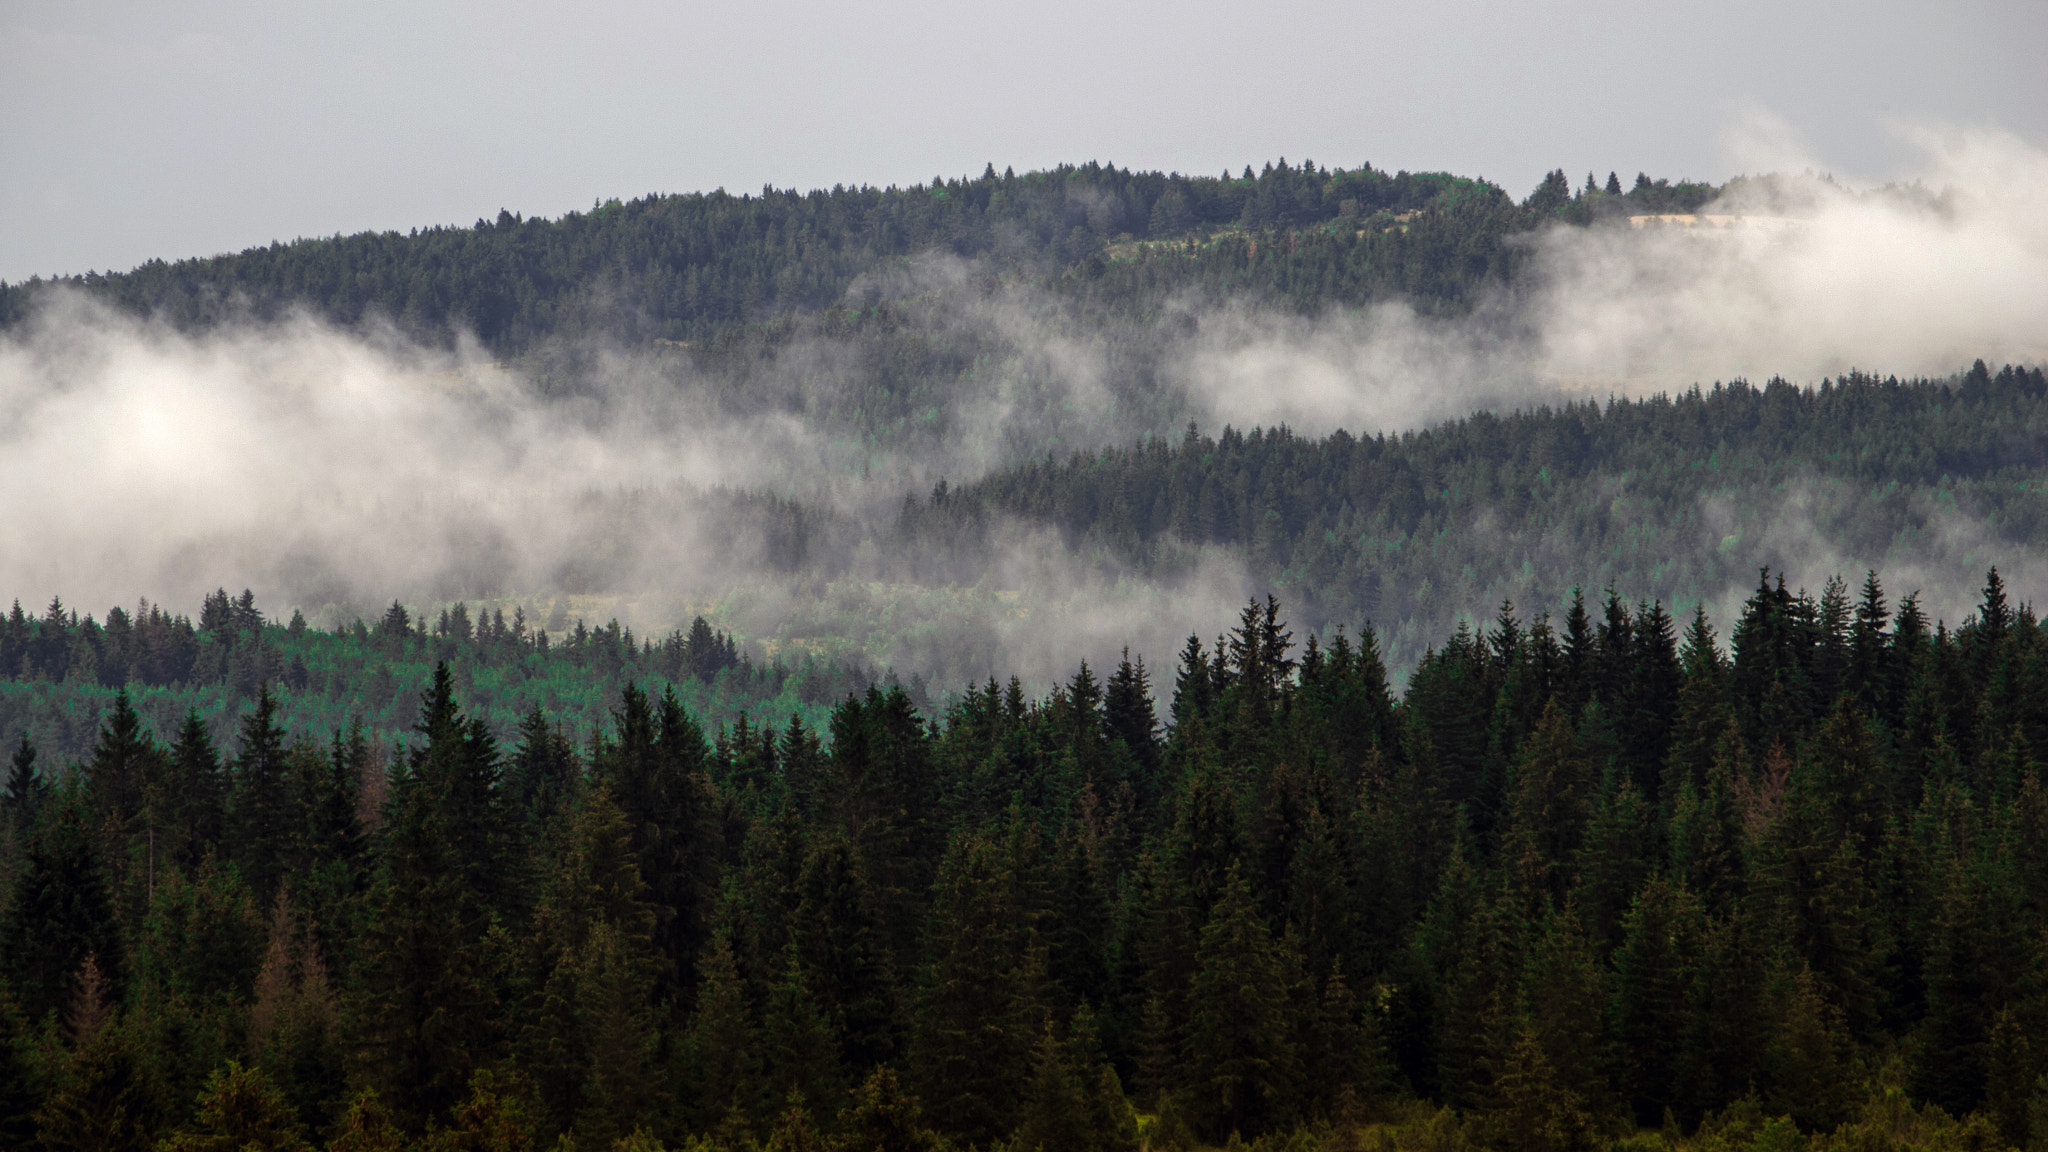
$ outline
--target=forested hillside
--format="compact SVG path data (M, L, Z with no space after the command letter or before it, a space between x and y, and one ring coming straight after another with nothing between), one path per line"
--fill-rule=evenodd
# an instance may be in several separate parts
M1721 622L1612 598L1459 630L1433 649L1397 698L1370 628L1298 643L1278 602L1254 600L1214 647L1192 637L1171 674L1126 660L1103 675L1084 665L1042 699L992 679L927 722L900 688L846 694L825 722L707 730L673 691L622 687L598 732L572 743L545 708L501 742L445 662L427 680L405 753L383 758L341 717L296 726L262 685L222 741L198 717L167 725L133 707L157 671L142 649L76 767L16 740L0 813L0 1140L40 1147L602 1149L1180 1148L1238 1140L1294 1149L2024 1149L2044 1134L2048 935L2048 632L1992 571L1961 624L1943 623L1870 577L1804 597L1765 571L1736 618ZM430 660L514 639L452 618L427 639L389 627L355 641ZM674 646L707 666L735 654L708 628ZM209 635L255 610L222 594L203 613ZM244 627L236 647L287 641Z
M472 614L461 601L429 623L394 602L373 625L356 618L327 631L311 628L296 610L287 624L266 620L249 591L231 599L223 590L208 598L196 620L152 604L108 610L103 623L54 601L37 617L16 605L0 627L0 740L29 739L57 765L88 756L103 718L119 694L156 730L169 733L194 714L214 741L231 737L239 709L265 693L280 725L296 731L352 731L380 756L406 741L437 665L447 666L473 720L508 741L542 709L565 737L578 742L599 731L626 683L674 691L694 715L719 726L798 718L820 730L833 702L878 682L894 683L893 675L812 658L758 663L702 618L663 637L638 639L615 619L598 629L564 618L530 624L517 606L509 623L502 608ZM920 708L934 708L922 678L912 676L907 691Z
M466 328L501 355L525 349L550 336L703 341L737 326L861 303L856 287L914 256L936 252L981 261L988 275L1019 275L1100 307L1150 309L1175 292L1253 293L1310 307L1401 295L1433 309L1460 309L1481 285L1504 278L1517 257L1505 238L1556 218L1585 224L1597 215L1692 210L1713 196L1712 186L1639 178L1626 194L1615 179L1574 193L1560 171L1518 206L1498 186L1444 174L1291 166L1283 159L1258 173L1204 177L1132 171L1095 163L1035 172L933 180L927 185L647 196L549 220L504 213L474 225L277 243L231 255L0 287L0 328L24 317L40 290L69 282L115 303L189 327L242 318L272 318L297 305L345 325L378 315L425 339Z
M1413 433L1302 438L1283 428L1161 439L1013 468L906 501L895 530L906 572L924 580L972 582L987 567L1014 520L1050 526L1085 560L1170 574L1199 546L1217 546L1243 558L1255 578L1281 591L1312 626L1371 618L1404 667L1473 606L1503 601L1559 606L1574 587L1610 587L1671 603L1711 602L1744 584L1756 558L1805 567L1816 552L1875 566L1937 563L1948 536L1973 534L1984 554L2040 556L2048 543L2048 380L2039 368L1989 371L1981 361L1955 381L1900 381L1852 373L1809 390L1772 382L1472 416ZM1966 548L1954 562L1982 562Z

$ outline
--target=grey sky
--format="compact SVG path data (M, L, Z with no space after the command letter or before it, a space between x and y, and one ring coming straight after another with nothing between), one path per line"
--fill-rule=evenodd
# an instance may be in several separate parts
M544 5L513 0L485 3L0 2L0 278L128 267L149 258L203 255L304 235L472 221L504 207L545 216L651 192L908 181L1097 158L1129 166L1215 173L1274 158L1482 174L1521 196L1550 168L1722 179L1774 155L1730 140L1761 108L1792 129L1794 150L1854 179L1906 173L1914 153L1886 128L1896 119L2003 128L2039 145L2048 137L2048 10L2038 0L1822 3L1421 2L1113 3L1055 0L1006 5L912 2Z

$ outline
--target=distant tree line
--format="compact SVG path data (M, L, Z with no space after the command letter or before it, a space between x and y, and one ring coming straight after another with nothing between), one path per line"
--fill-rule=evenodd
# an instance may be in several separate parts
M1285 592L1311 627L1370 617L1403 667L1477 602L1559 605L1575 584L1593 583L1671 602L1696 603L1744 580L1744 557L1779 531L1788 501L1832 549L1876 563L1922 561L1938 524L1959 516L2006 548L2038 554L2048 546L2048 379L2039 367L1990 370L1980 361L1956 379L1905 381L1853 372L1806 390L1775 379L1760 387L1741 382L1639 399L1591 400L1497 414L1484 412L1411 433L1304 438L1283 427L1161 438L1017 466L905 500L890 551L914 579L975 581L1017 521L1054 528L1080 562L1170 576L1188 563L1192 546L1222 546L1243 557L1256 577ZM1811 541L1786 542L1795 555Z
M607 201L551 221L505 212L469 226L282 241L228 255L0 286L0 329L24 319L39 292L68 283L122 307L190 328L304 308L346 326L378 315L425 339L469 329L502 355L531 347L547 338L598 334L697 342L733 327L860 302L857 284L918 254L939 252L984 262L991 274L1017 273L1096 302L1147 300L1194 287L1221 293L1255 290L1307 305L1353 303L1398 293L1429 309L1462 307L1480 285L1507 275L1515 258L1504 238L1556 219L1583 225L1606 213L1690 210L1713 196L1712 186L1638 178L1634 188L1573 191L1556 172L1520 206L1492 184L1443 174L1294 166L1284 160L1236 175L1200 176L1133 171L1099 163L931 181L906 187L694 193Z
M430 628L396 601L371 625L358 619L329 631L309 627L301 611L282 625L264 618L251 591L234 598L220 590L205 598L198 622L150 603L81 618L58 599L34 617L17 603L0 622L0 742L29 737L56 758L85 756L104 715L124 689L129 706L166 731L196 709L213 740L231 735L235 708L267 692L282 722L308 731L360 723L366 740L384 752L405 740L437 663L445 663L465 690L471 714L508 739L534 705L543 704L573 731L586 734L600 726L623 684L636 681L674 686L697 714L724 724L743 714L802 715L821 725L833 700L894 676L833 660L754 661L730 635L701 618L658 639L637 637L615 620L593 629L578 618L552 641L516 607L509 623L501 607L472 616L465 602L442 609ZM922 707L936 707L921 676L907 686Z

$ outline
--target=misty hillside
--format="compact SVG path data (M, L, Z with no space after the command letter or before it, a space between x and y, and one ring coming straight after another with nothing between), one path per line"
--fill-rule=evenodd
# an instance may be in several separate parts
M1429 646L1509 600L1528 618L1565 619L1577 599L1656 602L1667 615L1730 610L1752 590L1758 566L1778 567L1816 596L1831 571L1881 568L1932 617L1961 620L1971 605L1945 597L1968 566L1996 564L2030 587L2048 550L2048 380L2040 370L1977 367L1951 380L1900 382L1853 375L1814 390L1737 384L1666 398L1485 414L1398 436L1304 438L1282 430L1198 434L1009 469L857 515L785 501L680 491L596 495L581 505L574 564L551 575L568 594L415 601L412 609L320 602L265 622L252 599L234 613L218 595L193 619L152 604L134 611L75 604L0 619L0 740L25 732L62 757L83 756L111 692L126 686L160 729L197 707L224 738L235 710L270 681L285 722L314 731L361 723L374 741L402 741L436 660L451 660L471 711L507 740L536 705L583 734L600 728L626 682L673 686L707 726L801 718L820 729L832 701L893 675L929 715L971 684L1015 673L1035 687L1063 681L1082 658L1103 665L1122 648L1158 668L1193 631L1206 635L1248 589L1285 595L1304 636L1370 629L1397 685L1426 662ZM589 628L568 613L613 609L676 556L644 526L699 516L721 591L703 609L730 633L728 655L706 657L714 632ZM476 566L464 578L488 590L509 578Z
M807 644L831 635L856 644L820 649L953 687L1011 667L1043 683L1069 671L1034 655L1091 634L1121 645L1155 660L1176 647L1196 614L1216 614L1246 590L1274 590L1296 605L1296 623L1319 632L1372 623L1396 675L1405 675L1431 643L1483 607L1511 600L1531 613L1562 614L1575 589L1661 602L1673 612L1738 603L1761 565L1784 569L1816 591L1829 571L1881 568L1929 589L1954 586L1969 567L1997 563L2032 588L2048 552L2048 379L2041 370L1979 365L1951 379L1902 381L1852 374L1812 389L1739 383L1636 401L1582 402L1471 417L1400 435L1303 437L1283 429L1200 431L1015 467L905 496L898 504L855 515L778 500L717 507L722 569L733 583L712 614L751 642ZM574 576L579 592L622 595L642 579L633 524L670 518L687 495L593 501ZM791 595L748 595L748 571L756 584L789 587ZM1929 608L1959 619L1966 606L1941 602Z
M1102 305L1152 307L1178 291L1269 296L1303 307L1402 296L1432 309L1460 309L1483 284L1502 282L1517 260L1510 237L1556 219L1585 224L1600 215L1692 211L1715 195L1712 186L1639 178L1626 194L1614 180L1573 193L1559 172L1518 205L1498 186L1445 174L1289 166L1284 159L1256 175L1197 177L1087 165L932 182L926 185L647 196L549 220L503 212L470 228L442 227L278 243L208 259L162 262L64 281L126 307L188 326L275 316L296 305L346 325L378 315L428 339L468 329L502 355L547 339L603 335L631 340L705 341L734 326L862 303L861 284L909 257L937 253L978 261L987 276L1018 275ZM0 286L0 327L20 319L48 282Z
M1476 603L1560 606L1574 589L1613 588L1670 605L1729 604L1761 564L1785 568L1817 584L1828 565L1880 568L1945 584L1948 565L2019 561L2034 574L2048 540L2048 382L2039 368L1989 371L1982 361L1953 381L1903 381L1851 374L1806 391L1776 379L1761 387L1735 384L1640 400L1591 401L1465 418L1404 435L1299 437L1284 428L1187 435L1009 469L907 501L896 523L897 554L921 580L971 583L999 559L1018 522L1049 527L1079 556L1149 574L1171 573L1207 545L1241 557L1255 586L1278 589L1313 627L1374 620L1392 657L1404 667Z

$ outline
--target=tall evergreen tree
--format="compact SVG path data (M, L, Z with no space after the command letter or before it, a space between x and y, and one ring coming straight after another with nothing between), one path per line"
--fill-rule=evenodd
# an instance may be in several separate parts
M484 916L464 887L461 863L449 838L436 789L408 780L396 795L383 838L379 870L369 897L346 1002L354 1075L416 1129L430 1117L444 1116L459 1101L472 1069L492 1057L497 1022L484 966Z
M267 683L260 685L253 710L242 720L239 749L231 767L232 788L229 809L231 853L261 904L271 901L284 877L292 844L288 832L294 825L285 732L277 722L277 703Z
M18 841L25 841L32 830L48 789L47 783L35 766L38 752L25 729L10 760L4 796L4 810Z
M47 816L29 849L0 924L0 958L4 958L8 981L27 1019L38 1024L54 1017L71 1001L78 973L90 957L114 997L122 991L126 967L123 944L96 843L77 803L66 803Z
M1280 1119L1299 1071L1289 1010L1292 990L1285 984L1288 968L1280 949L1258 916L1248 887L1236 867L1231 869L1202 932L1198 964L1189 995L1190 1014L1186 1044L1187 1078L1194 1091L1198 1108L1216 1135L1257 1131Z

